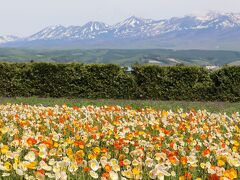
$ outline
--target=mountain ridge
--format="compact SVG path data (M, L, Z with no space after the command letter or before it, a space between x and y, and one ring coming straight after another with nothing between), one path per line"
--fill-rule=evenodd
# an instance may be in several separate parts
M133 47L152 48L157 48L188 49L193 48L206 49L217 49L240 50L239 42L240 38L240 13L216 13L210 12L202 16L188 15L181 17L175 17L167 19L158 20L148 19L132 16L119 23L113 25L109 25L103 22L91 21L81 26L66 26L59 25L47 27L36 33L27 37L8 40L0 37L0 43L2 47L40 47L41 45L47 47L62 47L66 46L73 47L100 48L104 47L117 48L129 48Z

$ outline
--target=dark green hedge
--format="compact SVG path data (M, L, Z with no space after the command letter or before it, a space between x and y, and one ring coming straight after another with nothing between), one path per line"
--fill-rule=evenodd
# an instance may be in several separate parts
M150 99L173 100L206 100L210 98L208 93L211 93L213 84L209 76L209 72L206 69L198 67L182 66L167 67L153 66L135 66L134 69L133 74L135 78L137 85L137 93L138 98Z
M134 94L135 83L133 77L125 73L125 72L120 66L114 65L86 65L75 63L68 64L48 63L0 63L0 96L14 97L17 96L28 96L51 97L67 97L90 98L131 98L131 94Z
M131 99L149 99L170 100L213 101L240 101L240 67L224 67L216 71L209 71L202 67L186 66L163 67L151 65L142 65L133 66L133 70L129 72L117 65L88 65L76 63L69 63L65 64L57 63L0 63L0 96L5 97L28 96L51 97L86 98L108 98Z

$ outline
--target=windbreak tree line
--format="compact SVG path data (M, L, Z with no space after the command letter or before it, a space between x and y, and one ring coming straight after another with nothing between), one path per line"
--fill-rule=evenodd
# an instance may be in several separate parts
M95 64L65 63L0 63L0 96L5 97L16 97L21 96L28 97L32 96L45 97L87 98L140 99L165 100L178 100L201 101L240 101L240 67L234 66L227 66L215 71L210 71L202 67L194 66L179 66L163 67L155 65L136 65L132 67L131 73L118 65L109 64L105 65Z

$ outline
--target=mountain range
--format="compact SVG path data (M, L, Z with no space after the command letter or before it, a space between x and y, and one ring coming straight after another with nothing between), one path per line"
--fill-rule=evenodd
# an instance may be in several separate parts
M121 48L119 49L136 48L142 49L149 48L187 49L235 50L240 50L240 13L222 13L210 12L202 16L193 15L189 15L182 17L175 17L168 19L159 20L145 19L134 16L130 17L122 22L112 25L101 22L91 21L82 26L71 26L67 27L60 25L47 27L36 33L27 37L5 36L0 36L0 47L31 48L58 48L62 49L81 48L95 48L99 49L104 48Z

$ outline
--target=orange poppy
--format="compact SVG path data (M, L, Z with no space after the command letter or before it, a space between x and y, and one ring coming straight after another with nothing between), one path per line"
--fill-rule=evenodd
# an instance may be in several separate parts
M102 177L104 177L108 179L109 178L109 174L110 173L106 172L102 174Z
M184 165L187 164L187 160L188 160L186 156L180 158L180 162Z
M202 153L203 156L206 156L210 154L210 150L209 149L205 149Z
M33 138L28 138L27 141L28 145L31 146L37 143L37 142L38 141Z
M112 168L109 164L106 164L104 168L106 172L110 172Z

